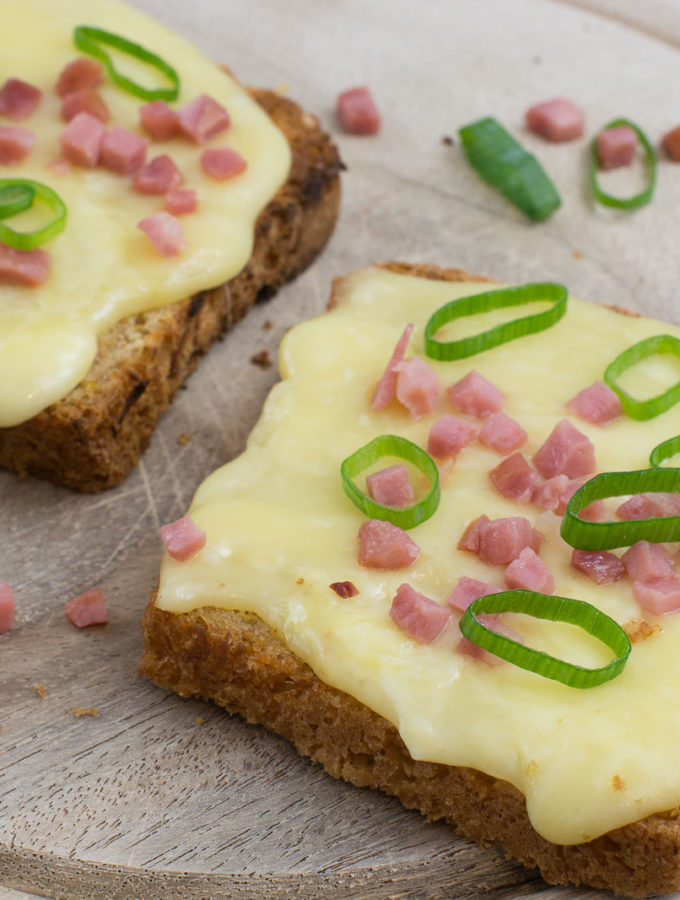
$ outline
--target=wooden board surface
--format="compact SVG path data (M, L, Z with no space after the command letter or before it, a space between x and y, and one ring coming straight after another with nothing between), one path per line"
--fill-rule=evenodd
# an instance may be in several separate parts
M558 183L565 204L549 222L533 226L474 176L445 137L473 119L492 113L521 135L523 112L531 103L557 95L570 96L586 109L591 131L622 113L640 122L654 140L677 122L678 108L669 91L680 71L680 19L673 1L560 3L555 0L472 0L424 5L404 0L342 0L337 3L218 0L192 5L176 0L137 0L138 5L187 34L217 61L226 61L248 83L287 88L334 133L347 166L342 217L330 246L315 267L271 302L256 309L206 360L165 418L139 468L122 486L99 497L86 497L0 472L0 579L14 584L18 607L16 628L0 642L0 898L19 898L23 891L64 898L271 898L528 897L548 900L601 897L601 892L552 888L496 851L468 844L443 825L429 825L388 798L333 781L283 741L209 706L172 697L136 676L142 611L155 582L160 556L159 525L184 513L201 478L241 450L277 372L251 364L252 353L267 348L274 359L279 340L291 324L323 310L332 277L375 260L394 258L460 266L507 281L558 280L589 299L619 304L680 323L677 307L680 168L662 164L656 202L628 217L593 207L585 191L585 142L556 148L524 135ZM332 112L335 94L358 83L370 83L383 113L384 127L378 138L349 138L338 133ZM64 620L63 602L94 584L103 586L111 613L110 625L80 633ZM97 710L91 717L73 714L77 708Z

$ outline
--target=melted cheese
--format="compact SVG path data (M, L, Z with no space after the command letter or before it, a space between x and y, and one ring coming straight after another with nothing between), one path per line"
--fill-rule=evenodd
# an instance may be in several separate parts
M422 551L413 568L386 573L357 565L357 531L364 517L343 494L339 471L342 459L380 433L398 433L425 446L434 416L416 421L397 405L383 413L370 412L370 396L406 322L416 323L408 354L423 354L423 329L431 312L453 298L486 289L485 285L441 283L368 268L344 280L339 304L329 313L294 328L280 349L283 381L274 387L243 455L211 475L198 490L190 513L207 535L207 546L185 564L164 558L158 605L176 613L206 605L256 612L323 681L347 692L397 726L413 758L454 765L470 766L511 782L525 795L531 821L539 833L554 843L580 843L624 824L680 804L680 614L658 618L659 631L635 645L622 676L591 690L574 690L504 663L493 668L455 652L457 627L450 627L433 645L421 645L402 632L388 616L392 598L403 581L443 604L459 576L469 575L502 587L503 571L455 548L466 523L484 512L491 518L525 514L547 537L540 554L554 574L557 594L589 600L622 623L642 618L629 579L599 587L569 566L571 549L560 539L557 516L508 501L491 488L487 473L501 458L478 443L464 449L443 484L441 504L433 517L409 532ZM605 365L627 346L649 335L680 330L654 320L626 317L571 296L566 316L552 328L458 362L433 363L443 392L437 416L451 410L443 390L475 367L505 392L507 410L530 434L524 453L529 459L565 415L594 442L599 470L645 469L651 448L677 431L677 408L643 424L624 418L605 428L589 425L568 414L564 403L602 375ZM586 665L603 665L602 647L573 628L517 618L513 626L538 647ZM328 587L333 581L353 581L360 594L343 600ZM653 365L646 377L668 379L670 373Z
M96 352L97 334L128 315L171 303L236 276L251 254L255 218L287 177L291 153L285 137L244 90L190 44L133 8L113 0L0 0L3 51L0 57L0 83L13 76L38 86L44 93L36 113L17 125L35 130L37 142L29 156L20 165L0 167L2 177L28 177L50 185L63 199L69 211L66 231L43 247L53 255L48 283L38 289L0 285L0 428L18 424L64 396L86 375ZM181 218L189 249L171 260L160 256L135 223L163 209L164 197L143 196L130 189L131 180L100 169L88 170L73 166L69 175L60 176L48 165L59 156L58 136L66 125L59 116L60 101L53 89L61 69L80 53L72 41L73 28L80 24L94 25L128 37L152 50L178 69L182 92L173 107L178 108L205 92L227 108L233 124L209 142L209 147L232 146L249 162L246 172L236 178L220 183L203 174L200 164L201 148L180 137L167 142L150 142L147 159L169 152L184 176L186 186L198 191L199 212ZM106 81L99 90L112 112L111 122L139 133L139 107L145 103Z

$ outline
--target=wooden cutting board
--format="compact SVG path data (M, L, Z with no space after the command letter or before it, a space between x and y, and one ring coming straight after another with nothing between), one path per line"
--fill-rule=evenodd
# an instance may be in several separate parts
M245 82L283 88L318 115L337 139L346 165L343 212L335 236L319 263L271 302L259 307L206 360L163 421L141 466L122 486L92 498L0 472L0 579L14 584L18 607L16 628L0 638L0 886L0 898L18 897L10 888L63 898L351 898L597 898L600 892L551 888L497 851L468 844L443 825L427 823L389 798L333 781L283 741L205 704L180 700L137 678L142 612L155 582L160 556L159 525L183 515L200 480L241 450L277 372L251 363L252 354L267 349L275 361L278 342L292 324L323 310L332 277L375 260L394 258L457 265L507 281L558 280L589 299L617 303L677 322L679 167L661 164L656 202L632 216L594 208L585 189L586 144L549 146L523 132L522 113L533 102L566 94L585 108L591 130L624 113L640 123L654 141L680 117L670 91L680 68L680 23L673 0L565 3L554 0L463 0L425 5L402 0L282 3L260 0L255 16L249 0L211 0L196 6L177 0L137 0L138 4L191 38L216 60L228 62ZM562 210L541 226L530 224L470 172L455 144L456 127L492 113L524 139L554 177L564 200ZM360 82L370 84L383 114L383 130L375 139L339 135L331 110L337 93ZM78 632L64 619L63 604L70 596L95 585L103 586L112 618L107 626Z

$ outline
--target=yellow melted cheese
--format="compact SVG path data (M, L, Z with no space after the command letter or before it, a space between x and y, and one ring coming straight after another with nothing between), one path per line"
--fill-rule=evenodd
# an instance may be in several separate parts
M455 549L466 522L485 512L490 518L524 514L547 538L540 554L556 578L556 594L589 600L621 623L645 617L633 597L630 579L599 587L569 566L571 549L560 539L558 516L506 500L491 488L487 473L501 458L477 442L462 450L443 485L441 504L433 517L409 532L422 551L414 567L394 572L365 569L357 565L357 532L364 518L343 493L339 471L342 460L379 433L399 433L425 446L434 415L416 421L397 405L381 414L370 411L371 393L407 321L416 325L407 356L423 353L423 330L430 313L452 298L487 289L486 285L441 283L368 268L345 279L337 308L290 331L281 348L282 381L273 389L244 454L209 477L197 492L190 514L207 535L207 546L189 562L163 561L158 606L177 612L208 605L256 612L323 681L347 692L397 726L414 759L470 766L511 782L524 793L533 827L550 842L583 842L621 825L680 803L680 613L648 619L661 627L650 638L636 643L621 677L591 690L571 689L505 663L492 667L457 653L455 623L433 645L421 645L394 625L388 612L397 587L405 581L442 604L462 574L503 587L503 568L486 566L473 555ZM654 320L626 317L571 296L566 316L552 328L458 362L434 363L442 392L437 415L452 411L444 390L475 367L505 392L505 410L530 433L524 454L529 459L565 415L594 442L599 470L645 469L651 448L677 431L677 407L645 423L622 419L604 428L590 425L569 414L564 403L601 376L607 363L626 347L648 335L680 330ZM515 619L525 639L556 655L587 665L603 665L602 646L569 626ZM328 587L332 582L352 580L360 594L343 600ZM657 365L647 372L648 379L679 377Z
M44 91L38 109L22 123L0 118L0 123L31 129L37 134L36 146L21 164L0 166L0 177L31 178L51 186L68 206L66 231L43 247L52 255L50 275L43 288L0 286L0 428L18 424L67 394L86 374L96 354L97 334L126 316L186 298L196 291L221 284L238 273L250 256L255 218L287 177L291 152L285 137L244 90L194 47L136 9L113 0L0 0L1 36L0 84L13 77L27 81ZM197 190L199 212L180 218L189 248L178 257L163 258L136 225L138 221L164 209L164 198L138 194L131 189L131 180L101 169L72 168L70 174L58 176L49 164L59 157L58 136L66 126L59 114L61 100L53 91L59 73L68 62L82 54L73 44L73 28L80 24L94 25L127 37L156 53L176 68L181 80L180 96L172 108L179 108L205 92L227 108L232 126L200 147L183 138L149 144L147 159L168 152L184 176L185 186ZM205 147L233 146L249 163L246 172L221 183L203 174L199 157ZM141 134L138 108L145 103L106 80L99 90L111 111L111 122ZM139 79L152 86L159 83L158 76L139 72ZM130 74L130 63L121 58L120 65Z

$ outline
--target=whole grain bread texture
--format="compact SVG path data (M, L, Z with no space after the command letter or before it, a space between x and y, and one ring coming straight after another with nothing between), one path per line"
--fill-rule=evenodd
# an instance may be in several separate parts
M680 889L680 810L674 809L617 829L588 842L569 846L556 845L542 838L531 826L523 795L512 785L476 770L413 760L395 726L349 695L322 682L306 663L297 658L277 635L256 614L205 607L180 615L158 609L152 596L143 621L144 649L138 672L183 697L209 700L290 740L301 754L319 762L331 776L361 787L376 788L398 798L405 807L419 810L429 821L442 820L453 826L459 834L482 845L495 844L529 868L538 868L546 882L592 886L635 898ZM490 281L460 270L392 262L384 265L393 272L454 281Z
M337 149L316 118L288 99L265 89L250 89L251 94L286 136L293 154L288 179L257 219L252 256L240 274L227 283L199 293L183 301L126 318L100 336L96 358L83 381L64 398L20 425L0 429L0 465L23 475L29 474L79 491L97 492L120 483L132 470L149 443L153 431L176 392L215 340L222 337L255 303L268 298L307 267L321 251L333 231L339 209L341 163Z

